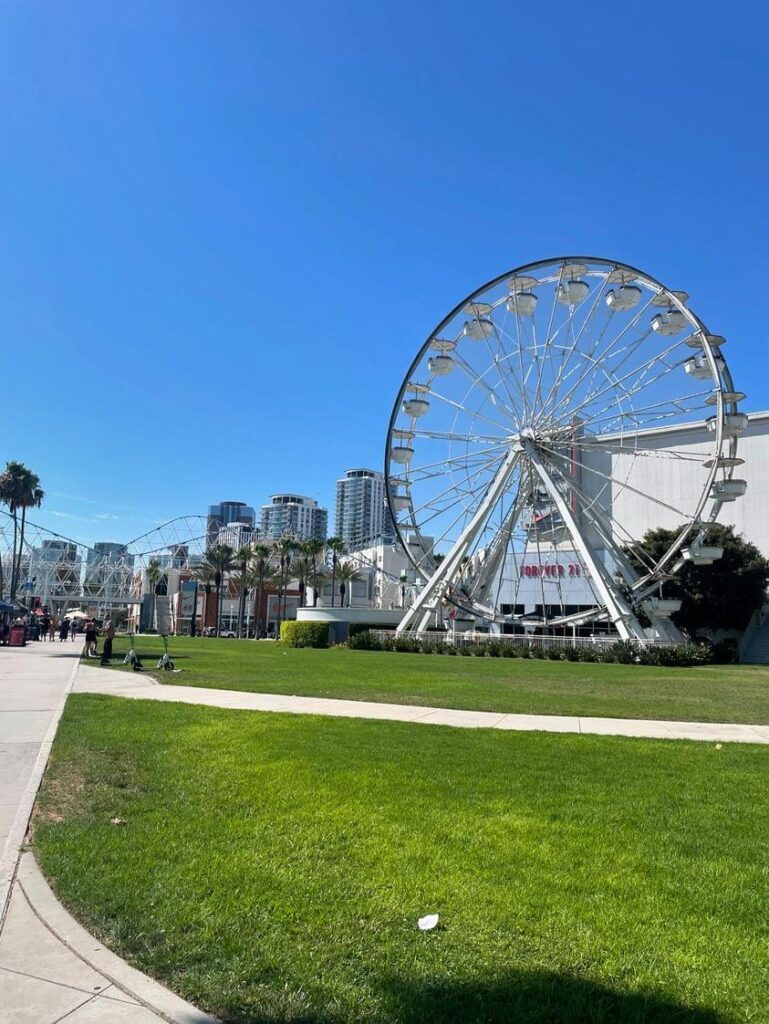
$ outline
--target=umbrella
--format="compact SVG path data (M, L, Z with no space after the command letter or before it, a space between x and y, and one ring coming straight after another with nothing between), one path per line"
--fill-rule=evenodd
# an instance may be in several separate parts
M75 618L84 619L88 619L89 617L87 614L78 609L73 609L75 610L70 610L65 613L65 617L72 619Z

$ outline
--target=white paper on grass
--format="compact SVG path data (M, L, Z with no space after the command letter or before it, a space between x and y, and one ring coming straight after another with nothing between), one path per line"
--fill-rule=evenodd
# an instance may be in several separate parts
M439 923L439 914L430 914L418 919L418 925L420 930L425 931L434 929Z

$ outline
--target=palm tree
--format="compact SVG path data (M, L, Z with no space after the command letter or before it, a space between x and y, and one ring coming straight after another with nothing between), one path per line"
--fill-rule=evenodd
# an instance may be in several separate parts
M306 584L308 576L312 575L313 571L312 560L304 551L304 545L300 545L300 552L299 557L294 560L292 567L292 575L296 577L298 581L299 596L299 606L304 608L305 602Z
M156 592L157 585L162 575L161 563L158 558L153 558L149 560L146 571L146 575L152 596L152 611L150 619L150 630L154 627L155 614Z
M304 542L303 548L305 554L311 561L311 576L318 576L318 571L317 560L326 547L326 541L316 538L311 538ZM317 606L318 593L318 589L313 585L313 607Z
M209 600L211 591L211 587L214 582L215 574L214 570L209 563L203 561L195 567L193 574L196 580L204 585L205 597L202 621L203 619L203 630L207 625L207 619Z
M340 607L344 607L344 601L347 585L362 578L354 564L350 562L345 562L336 566L335 578L339 581ZM351 597L351 586L350 588L350 599ZM348 607L350 606L348 600Z
M239 581L240 595L238 613L238 627L237 631L239 639L243 637L243 625L245 614L246 595L248 571L253 555L253 549L250 545L246 544L240 547L234 555L234 558L238 565L239 569Z
M40 486L40 478L20 461L9 461L4 472L0 476L0 501L8 506L14 522L13 550L11 568L10 595L11 600L15 599L21 571L21 565L27 509L40 506L45 495ZM19 532L18 510L21 510L21 527ZM0 575L0 596L2 596L2 583Z
M204 556L204 564L208 564L213 572L213 580L217 593L217 608L216 637L220 635L222 599L221 591L223 582L227 573L234 567L235 552L230 546L219 544L208 550Z
M328 578L327 572L322 569L316 569L307 576L306 583L313 589L313 607L317 607L317 600L320 593Z
M253 546L252 557L252 570L256 578L256 586L254 598L254 610L255 638L259 638L261 622L261 613L265 583L274 581L276 574L275 570L270 561L271 555L271 550L266 544L257 544Z
M332 554L332 590L331 601L332 607L334 607L335 593L335 583L338 565L338 556L344 552L344 543L340 537L330 537L327 542L327 546Z
M285 607L292 556L298 547L298 542L292 537L286 536L281 538L274 544L280 558L280 575L278 595L278 606L276 624L276 637L280 635L280 626L285 613Z

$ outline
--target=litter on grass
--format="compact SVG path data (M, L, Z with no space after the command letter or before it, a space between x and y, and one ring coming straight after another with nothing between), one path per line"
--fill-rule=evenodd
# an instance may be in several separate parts
M425 931L432 930L437 927L439 920L439 914L430 914L418 919L418 926L420 930Z

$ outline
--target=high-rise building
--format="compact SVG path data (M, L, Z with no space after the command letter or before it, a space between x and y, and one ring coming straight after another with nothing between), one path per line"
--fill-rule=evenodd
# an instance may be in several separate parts
M238 501L223 501L216 504L210 505L208 510L206 535L207 547L211 547L219 543L219 533L222 528L236 522L250 525L252 529L256 526L256 514L254 508Z
M379 537L391 541L395 533L390 514L386 504L384 474L370 469L355 468L347 471L342 479L337 481L336 497L335 535L342 539L349 550L357 549Z
M314 499L293 494L272 495L270 504L263 505L261 509L261 533L265 540L276 540L283 536L290 535L302 540L313 538L323 540L327 537L328 519L328 511L320 507Z

